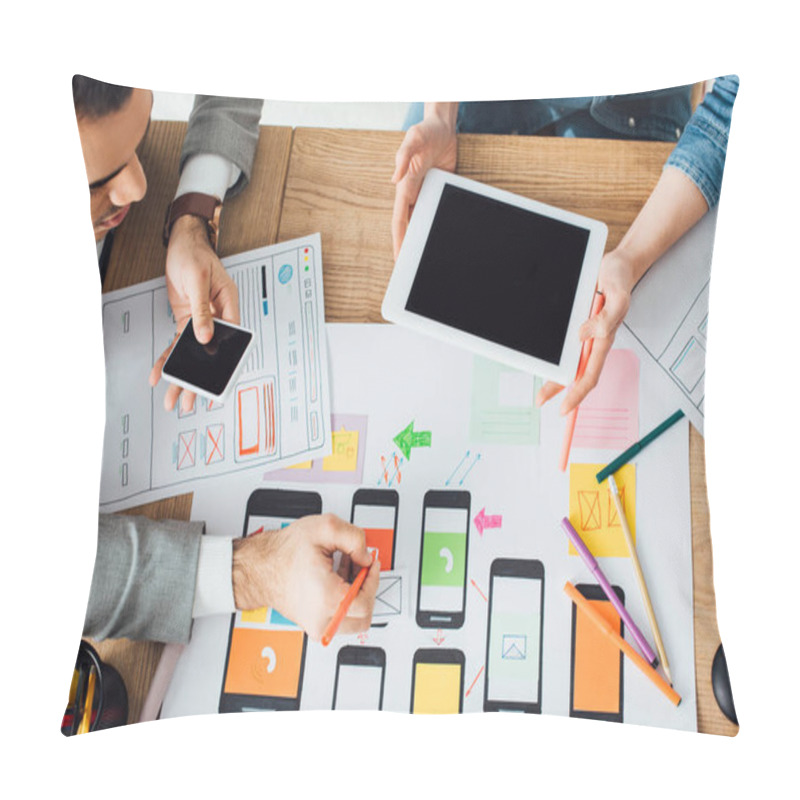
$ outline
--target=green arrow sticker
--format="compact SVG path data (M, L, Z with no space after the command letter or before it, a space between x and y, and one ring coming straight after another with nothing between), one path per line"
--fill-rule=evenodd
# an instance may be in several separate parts
M413 429L414 421L412 420L399 434L394 437L393 441L403 453L406 459L410 459L410 454L413 447L431 447L431 431L423 431L415 432Z

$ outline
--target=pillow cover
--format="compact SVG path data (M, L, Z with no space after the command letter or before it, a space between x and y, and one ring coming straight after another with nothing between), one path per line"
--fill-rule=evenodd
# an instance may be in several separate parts
M712 606L694 591L711 583L710 561L692 560L692 544L708 538L702 430L711 249L737 77L633 95L505 102L411 105L401 131L336 128L287 127L268 125L269 103L208 95L186 100L188 124L151 118L152 94L76 76L73 86L104 292L107 403L97 556L84 634L129 686L128 720L256 709L381 709L420 713L514 710L723 733L737 730ZM427 168L446 169L605 222L610 232L597 286L605 306L584 327L591 347L582 376L568 390L382 322L379 306ZM254 330L257 345L223 403L160 381L158 365L191 315L198 340L211 339L211 313ZM77 673L63 731L78 732L82 706L97 709L101 696L89 671ZM333 631L330 625L350 583L359 573L364 585ZM129 691L160 659L163 665L146 696ZM623 454L612 484L597 474ZM381 119L378 105L359 109L366 119ZM565 441L569 466L558 469Z

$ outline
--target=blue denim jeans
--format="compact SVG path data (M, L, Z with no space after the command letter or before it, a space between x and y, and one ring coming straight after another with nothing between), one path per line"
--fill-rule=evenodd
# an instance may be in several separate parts
M464 102L459 105L457 128L458 133L477 133L562 136L585 138L614 138L677 141L691 114L690 96L691 85L671 89L627 95L510 101ZM423 119L423 104L414 103L410 108L404 126L404 130Z

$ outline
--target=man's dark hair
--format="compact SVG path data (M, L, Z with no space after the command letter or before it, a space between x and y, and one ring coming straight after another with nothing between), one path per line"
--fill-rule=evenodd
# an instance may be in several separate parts
M74 75L72 81L73 97L76 116L80 118L99 119L120 110L132 95L133 88L103 82L81 75Z

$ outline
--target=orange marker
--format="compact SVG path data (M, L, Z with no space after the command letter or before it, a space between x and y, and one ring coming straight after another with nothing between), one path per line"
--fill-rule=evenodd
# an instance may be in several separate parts
M569 414L567 418L567 426L563 442L560 460L560 468L562 472L566 470L578 412L578 407L575 407ZM593 339L584 340L582 347L575 379L576 381L583 376L592 350L593 343ZM605 302L605 296L599 292L596 292L594 298L590 314L591 318L601 311Z
M322 646L327 646L335 635L351 604L358 593L363 583L370 568L365 566L361 569L345 595L331 621L326 628L321 639ZM376 551L372 551L372 562L375 563L375 555Z
M610 624L583 596L568 580L564 587L564 591L568 594L581 612L598 627L601 632L605 635L626 655L632 660L635 664L676 707L680 704L681 698L656 670L650 666L640 654L612 628Z

